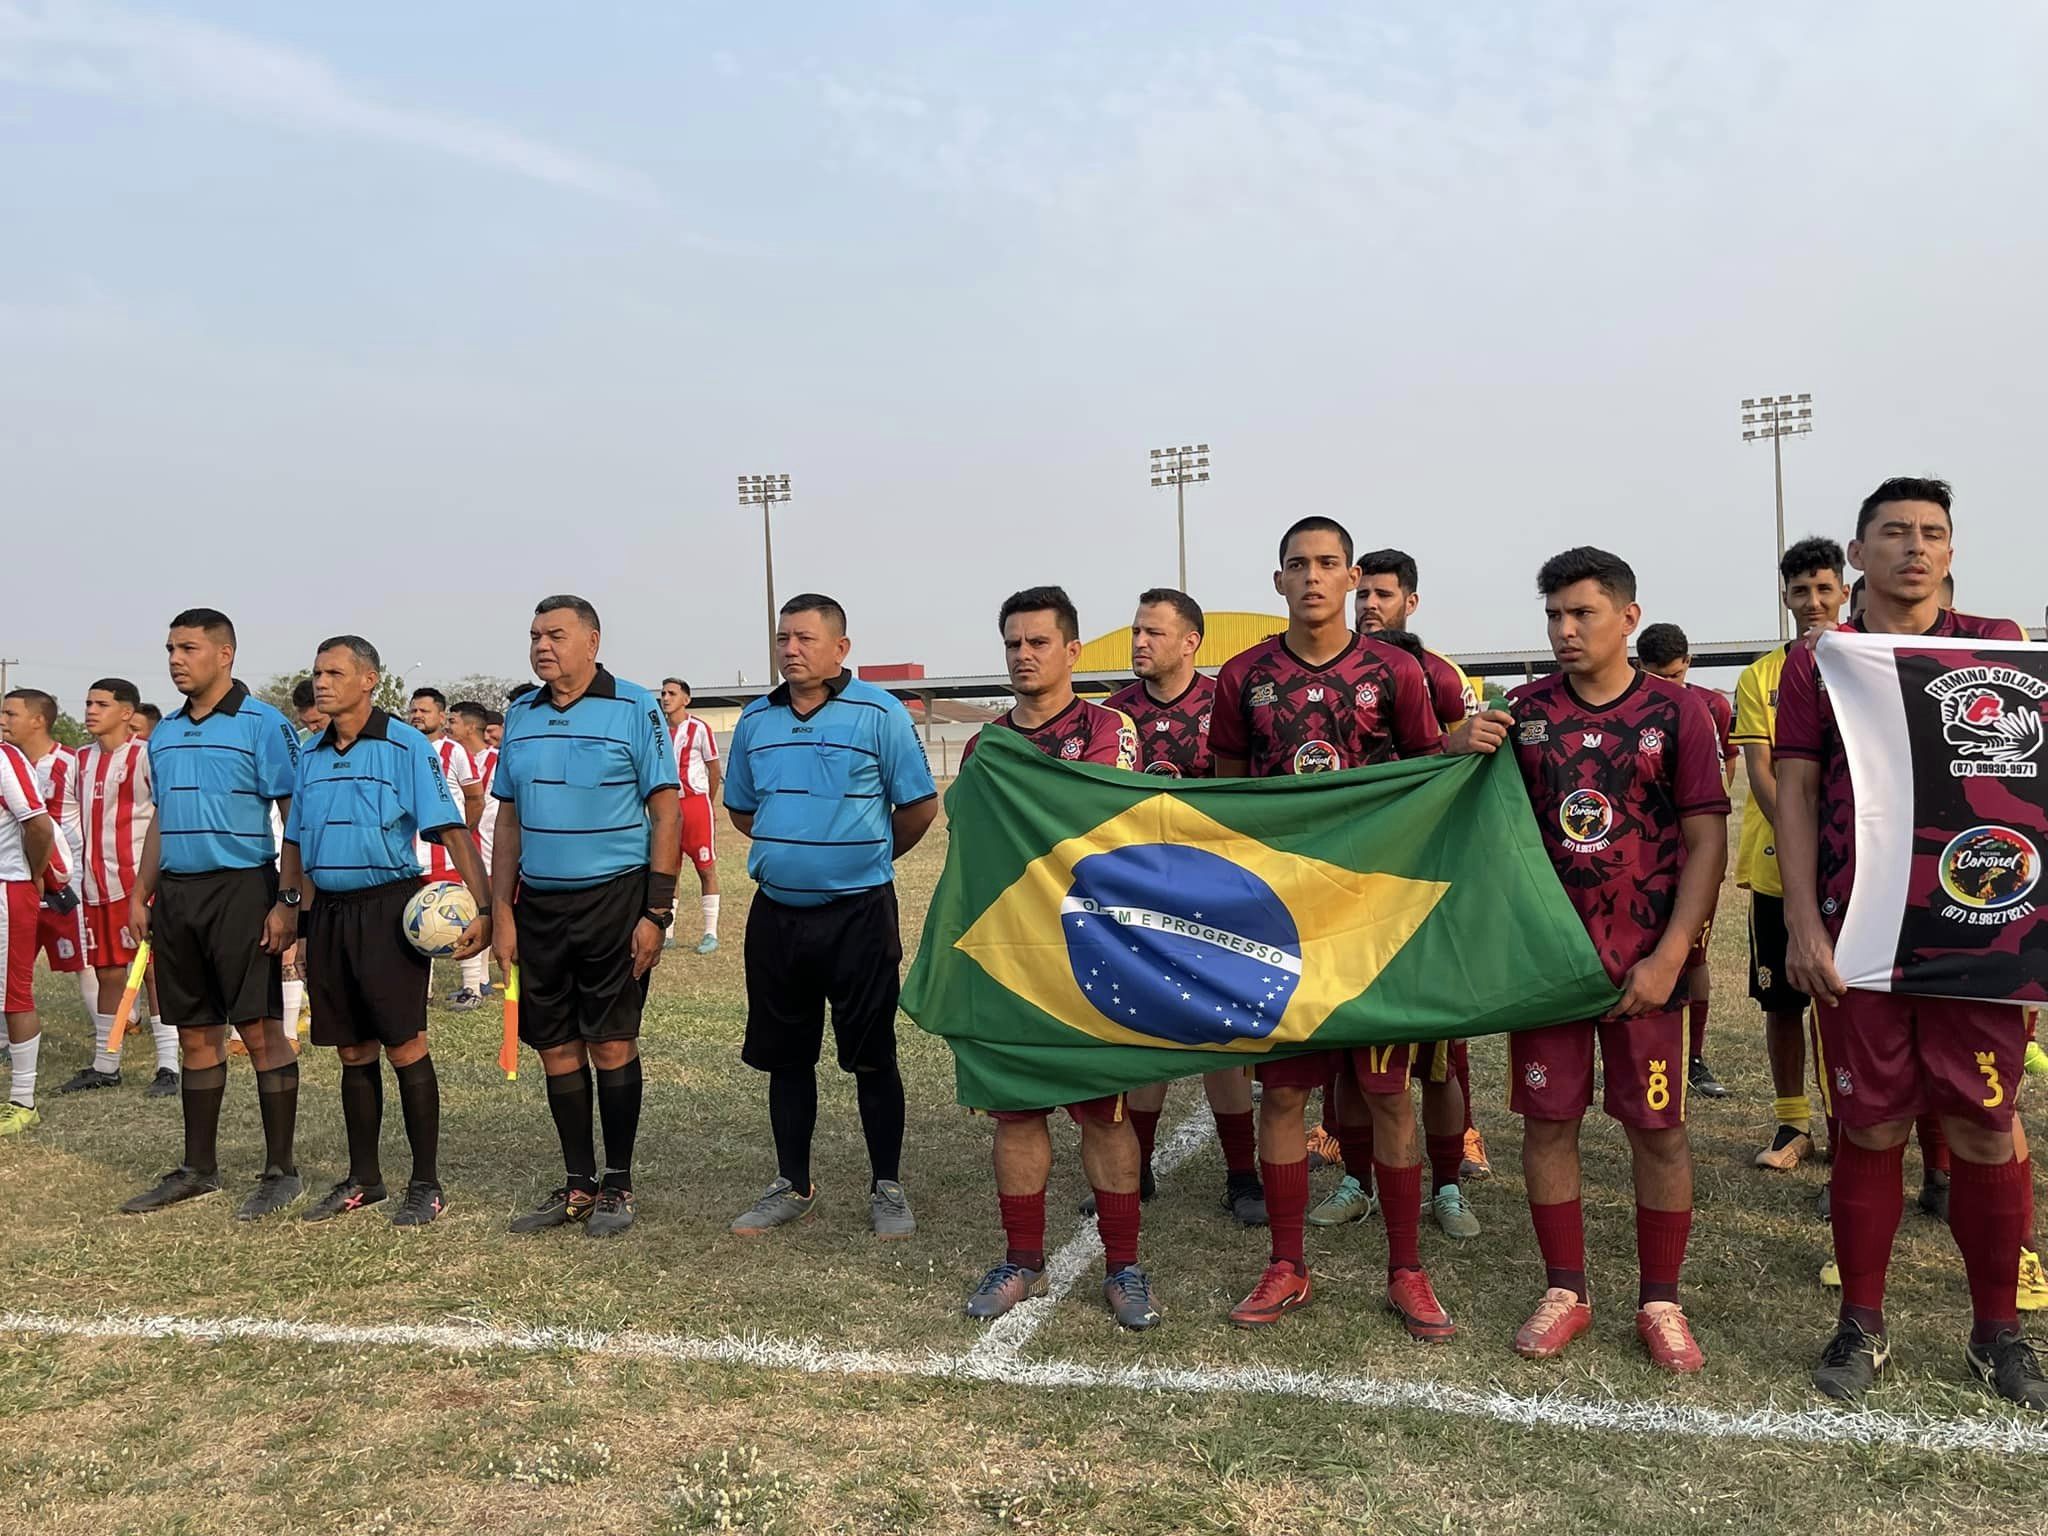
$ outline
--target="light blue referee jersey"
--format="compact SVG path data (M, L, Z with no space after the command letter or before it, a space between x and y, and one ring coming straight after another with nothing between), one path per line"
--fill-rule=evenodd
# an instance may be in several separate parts
M514 807L519 821L519 878L536 889L561 890L591 887L650 863L650 822L645 802L657 789L679 787L673 748L655 697L640 685L617 679L600 665L588 690L565 709L557 707L546 685L509 705L491 794Z
M162 870L180 875L269 866L275 855L270 804L293 795L299 753L295 729L277 709L251 696L243 683L235 681L226 695L204 716L192 718L190 702L163 718L148 740L147 747Z
M340 748L332 725L302 753L284 839L299 847L302 865L318 890L348 892L423 876L414 835L438 841L441 832L463 825L433 744L418 730L373 707L362 730L346 749Z
M843 671L827 683L827 699L809 715L796 712L787 683L744 708L728 752L723 801L729 810L754 816L747 868L767 896L787 906L815 906L893 881L893 811L935 797L936 787L913 723L902 703L884 690Z

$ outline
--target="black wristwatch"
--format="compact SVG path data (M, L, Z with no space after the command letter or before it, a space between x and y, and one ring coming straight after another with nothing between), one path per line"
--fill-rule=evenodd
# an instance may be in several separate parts
M278 903L292 909L297 909L301 904L303 897L303 891L297 888L289 888L278 891Z
M649 921L659 928L665 929L673 922L674 916L673 909L665 910L659 910L650 908L644 910L642 914L643 919Z

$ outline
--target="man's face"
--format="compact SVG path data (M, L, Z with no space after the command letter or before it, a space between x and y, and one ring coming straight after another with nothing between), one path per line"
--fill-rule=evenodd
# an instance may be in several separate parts
M1360 575L1355 602L1355 626L1360 632L1371 634L1386 630L1403 630L1420 601L1416 594L1403 588L1397 576L1390 572Z
M665 716L672 721L679 719L688 709L689 696L680 686L673 682L663 682L659 696L660 704Z
M474 716L458 710L451 710L448 716L448 731L457 743L472 752L480 750L485 746L481 722Z
M826 681L837 674L850 648L850 640L828 615L818 609L779 615L775 642L778 667L785 679L794 684L811 684Z
M377 687L378 673L364 665L351 648L343 646L320 652L316 657L311 676L315 698L312 712L324 718L318 727L308 724L308 729L325 730L327 719L366 704ZM412 711L416 726L419 703L431 701L414 700Z
M446 726L446 711L431 696L417 695L410 702L408 719L414 727L430 737L437 737Z
M1684 685L1689 675L1691 658L1683 657L1660 666L1643 664L1644 671L1669 681Z
M1798 574L1785 584L1784 604L1802 635L1821 629L1833 628L1838 622L1848 596L1840 572L1822 569Z
M41 718L26 699L8 698L0 706L0 740L19 747L25 747L37 736Z
M1849 561L1864 572L1870 590L1907 605L1936 596L1952 565L1950 514L1933 502L1900 501L1879 504L1861 536L1849 546Z
M1620 604L1599 582L1589 579L1565 587L1545 598L1548 638L1553 653L1566 675L1583 676L1598 673L1626 656L1627 642L1640 620L1640 610L1635 603Z
M330 722L330 718L316 703L296 711L296 717L302 729L316 734L325 730Z
M134 706L117 700L110 691L102 689L92 689L87 694L84 709L84 722L87 732L96 738L114 737L118 739L126 739L136 718Z
M1338 535L1325 529L1298 533L1288 542L1281 568L1274 576L1275 590L1285 599L1290 619L1312 625L1343 618L1346 601L1359 579Z
M1132 671L1139 679L1150 680L1175 675L1192 660L1200 646L1201 636L1169 602L1139 606L1131 628L1132 654Z
M485 735L488 746L496 748L501 745L503 732L502 724L494 723L486 726Z
M575 610L563 608L536 615L530 627L530 663L533 674L544 683L587 676L596 669L600 632L586 623Z
M1058 615L1051 610L1014 612L1003 625L1006 667L1013 694L1021 698L1035 699L1069 684L1081 647L1078 639L1069 641L1061 631Z
M199 627L170 629L166 644L168 670L171 681L180 694L189 697L206 693L231 671L234 648Z

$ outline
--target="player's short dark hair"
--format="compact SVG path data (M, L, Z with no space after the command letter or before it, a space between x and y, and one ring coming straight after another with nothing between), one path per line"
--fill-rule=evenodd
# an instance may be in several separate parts
M291 702L295 710L302 711L314 707L316 702L311 677L301 679L294 685L291 696Z
M381 657L375 646L360 635L345 634L331 637L321 642L316 649L316 656L335 649L347 649L368 670L382 674ZM422 693L434 693L430 688L415 691L412 697L417 697Z
M1280 565L1285 566L1289 546L1296 536L1312 532L1327 532L1336 534L1340 539L1347 564L1353 562L1355 545L1349 531L1336 520L1321 515L1312 515L1298 520L1287 529L1279 543L1278 558Z
M163 717L160 707L151 702L141 702L136 707L136 712L153 723L160 723Z
M1619 604L1634 602L1637 591L1636 576L1631 566L1617 555L1593 546L1577 546L1557 554L1543 564L1537 576L1537 592L1546 598L1585 579L1595 581Z
M223 640L231 648L237 645L236 631L232 621L219 610L203 607L196 607L180 611L169 623L169 629L194 628L202 630L217 640Z
M1071 599L1062 587L1054 585L1028 587L1015 592L1002 603L999 613L999 632L1006 628L1008 619L1015 614L1048 611L1054 614L1063 638L1070 643L1079 639L1078 613Z
M507 701L508 705L534 692L539 685L534 682L523 682L516 685L507 691Z
M59 712L55 697L39 689L23 687L8 690L4 696L8 700L22 700L36 713L40 715L46 728L55 728Z
M843 606L832 598L821 593L799 593L786 600L779 609L781 617L807 612L818 612L843 635L847 632L847 617Z
M1360 556L1356 562L1362 575L1394 574L1403 591L1411 594L1419 590L1417 565L1412 556L1399 549L1387 548L1369 552Z
M1171 606L1189 627L1198 634L1205 634L1205 615L1200 605L1189 595L1176 589L1158 587L1142 591L1137 600L1140 607L1162 604Z
M597 609L587 600L574 594L554 594L543 598L537 604L533 614L537 617L550 612L565 610L573 611L590 629L602 631Z
M1861 539L1880 506L1892 502L1918 501L1936 504L1946 513L1953 528L1952 489L1948 482L1934 478L1894 477L1884 481L1863 501L1859 509L1856 526L1856 538Z
M1690 657L1689 639L1681 627L1670 622L1661 622L1644 627L1637 639L1638 660L1651 667L1663 667Z
M1812 536L1796 542L1785 551L1779 563L1780 578L1788 586L1795 578L1823 571L1831 572L1839 578L1846 570L1846 555L1840 544L1829 538Z
M672 684L687 696L693 696L693 690L688 682L679 676L668 676L663 679L664 686Z
M503 711L486 707L484 711L484 723L486 727L494 725L500 726L504 724L505 717ZM508 695L508 703L510 698L517 695Z
M105 691L112 695L116 702L136 707L141 705L139 690L133 682L123 678L108 677L99 679L92 683L86 691Z
M1425 653L1425 647L1419 635L1405 629L1384 629L1367 636L1372 641L1393 646L1408 653L1420 661Z
M449 705L445 693L435 687L421 687L412 691L408 698L408 702L425 698L430 700L445 711Z
M461 700L450 706L450 713L475 722L479 729L488 724L488 711L480 702L472 700Z

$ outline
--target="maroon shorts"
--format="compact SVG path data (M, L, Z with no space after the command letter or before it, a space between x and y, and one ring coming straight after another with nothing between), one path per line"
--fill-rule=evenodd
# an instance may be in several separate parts
M712 806L709 796L686 793L679 800L680 838L683 861L702 871L715 865Z
M1969 1119L1996 1130L2009 1130L2023 1066L2026 1033L2024 1008L2017 1005L1851 990L1838 1006L1816 1003L1820 1059L1817 1065L1827 1112L1853 1128L1909 1120L1931 1111Z
M1326 1087L1338 1073L1347 1071L1361 1092L1368 1094L1405 1094L1417 1055L1434 1048L1405 1043L1324 1051L1257 1065L1256 1078L1263 1086L1310 1089Z
M85 919L86 952L89 963L96 967L118 967L130 965L134 960L138 947L129 925L129 904L125 899L116 903L100 904L83 904L80 909Z
M1684 1124L1687 1058L1683 1009L1619 1020L1582 1021L1517 1032L1510 1036L1510 1110L1538 1120L1563 1121L1579 1118L1593 1101L1596 1037L1605 1080L1604 1112L1623 1125L1646 1130L1675 1128Z
M67 913L59 913L46 907L39 907L37 940L51 971L57 974L76 974L86 969L88 945L84 905L82 901Z
M1124 1118L1124 1095L1118 1094L1076 1102L1063 1106L1067 1114L1078 1124L1087 1121L1113 1125ZM1016 1122L1047 1119L1053 1112L1051 1108L1029 1110L996 1110L988 1112L991 1118L999 1121Z

